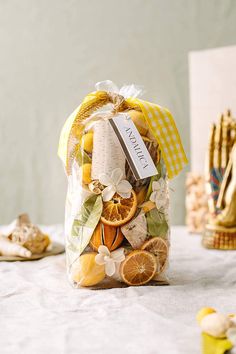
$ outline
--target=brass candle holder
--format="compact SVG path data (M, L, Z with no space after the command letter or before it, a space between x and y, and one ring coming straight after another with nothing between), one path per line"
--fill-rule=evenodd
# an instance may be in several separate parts
M207 153L205 179L206 179L206 189L208 197L208 207L210 214L205 229L203 237L203 245L208 248L221 249L236 249L236 121L232 116L230 110L227 113L221 116L218 123L212 125L209 142L209 148Z

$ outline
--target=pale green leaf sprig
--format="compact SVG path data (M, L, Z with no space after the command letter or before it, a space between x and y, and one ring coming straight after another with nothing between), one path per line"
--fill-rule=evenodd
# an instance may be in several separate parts
M101 217L103 206L102 199L101 195L92 195L82 204L81 209L73 223L71 232L71 236L77 238L77 248L79 245L79 253L81 254L87 246L98 223Z
M166 175L164 165L161 160L157 166L158 174L152 177L149 186L146 198L146 200L149 200L155 203L156 208L153 209L146 213L147 224L148 234L153 237L157 236L165 238L167 237L169 227L168 223L169 203L169 199L168 188L166 179Z
M147 226L148 232L149 235L154 237L157 236L161 237L166 238L168 231L169 227L167 222L163 213L154 208L155 209L153 209L146 213Z

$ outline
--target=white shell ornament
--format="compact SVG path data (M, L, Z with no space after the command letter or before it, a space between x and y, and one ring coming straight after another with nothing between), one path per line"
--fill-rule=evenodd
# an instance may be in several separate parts
M231 324L229 317L220 313L213 313L208 315L203 318L200 325L203 331L204 332L214 337L219 338L224 338L226 335L227 330L230 328Z

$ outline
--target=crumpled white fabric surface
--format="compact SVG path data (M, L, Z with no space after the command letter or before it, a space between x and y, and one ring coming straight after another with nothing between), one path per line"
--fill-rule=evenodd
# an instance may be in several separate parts
M72 289L67 280L65 268L65 255L49 257L38 261L28 262L0 262L0 354L66 354L89 353L104 354L109 353L140 354L200 354L200 330L195 320L196 313L202 306L211 306L222 312L229 313L236 312L236 251L213 251L203 249L200 244L200 236L188 235L185 227L173 227L172 232L172 245L170 267L170 286L128 288L97 291L82 289ZM41 227L46 232L53 236L55 240L63 241L63 231L62 226Z

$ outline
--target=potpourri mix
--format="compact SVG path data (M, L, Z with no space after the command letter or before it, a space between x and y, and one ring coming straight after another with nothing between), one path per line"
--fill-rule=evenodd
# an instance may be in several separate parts
M172 178L180 172L187 161L173 117L168 110L160 106L140 99L141 89L133 85L123 86L120 90L109 80L96 84L97 91L87 95L82 103L67 120L62 130L59 145L59 155L63 162L68 179L68 191L66 200L65 223L67 266L69 278L74 287L105 288L167 283L166 273L170 246L168 178Z

